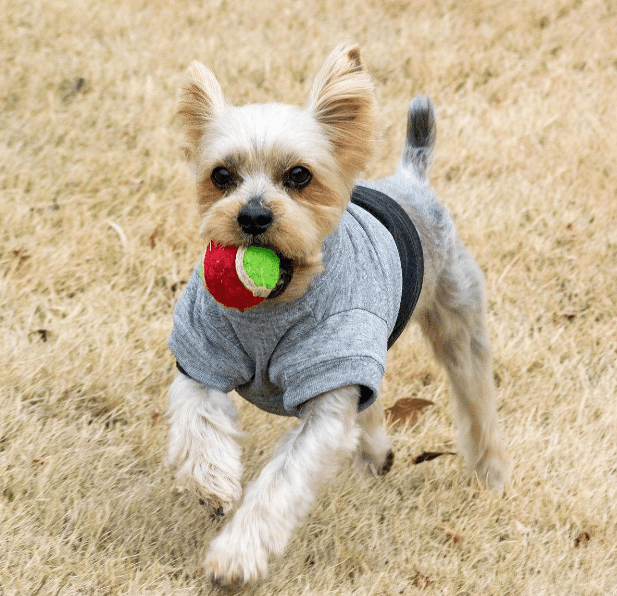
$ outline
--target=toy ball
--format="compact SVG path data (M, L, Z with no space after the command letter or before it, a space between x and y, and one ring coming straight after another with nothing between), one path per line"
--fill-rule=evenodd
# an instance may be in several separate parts
M235 308L242 311L261 303L274 291L281 276L281 261L276 253L272 250L264 247L254 246L245 247L225 246L211 241L206 250L200 269L201 278L206 289L216 301L228 308Z

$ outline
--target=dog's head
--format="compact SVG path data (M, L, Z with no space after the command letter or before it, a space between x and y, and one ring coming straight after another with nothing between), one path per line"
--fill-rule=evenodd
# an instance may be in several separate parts
M237 107L227 103L219 84L210 70L196 61L189 66L182 89L178 110L183 124L188 157L195 171L202 236L208 241L234 246L259 245L269 247L293 262L294 279L281 299L292 300L306 290L310 281L321 269L323 240L336 229L347 205L354 179L365 166L371 155L374 137L376 106L373 86L360 55L359 46L342 44L333 51L316 77L305 109L283 104L253 104Z

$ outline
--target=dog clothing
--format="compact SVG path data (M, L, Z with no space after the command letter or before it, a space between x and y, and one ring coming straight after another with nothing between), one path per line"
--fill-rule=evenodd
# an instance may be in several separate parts
M384 372L387 350L402 331L412 313L421 289L423 260L419 238L410 218L398 204L382 193L362 187L357 187L336 231L325 240L323 247L324 271L313 281L305 294L293 302L272 308L263 303L243 312L226 308L215 301L205 289L196 268L175 309L174 326L168 344L182 372L207 387L227 392L235 389L240 395L261 409L274 414L299 416L302 405L311 398L342 386L360 385L359 411L375 402Z

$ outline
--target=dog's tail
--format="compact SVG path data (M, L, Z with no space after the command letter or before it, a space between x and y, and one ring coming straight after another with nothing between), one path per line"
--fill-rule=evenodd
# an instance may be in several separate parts
M413 174L423 182L427 181L429 170L433 159L436 136L436 126L434 106L429 96L416 96L410 104L408 111L406 137L400 164L400 169Z

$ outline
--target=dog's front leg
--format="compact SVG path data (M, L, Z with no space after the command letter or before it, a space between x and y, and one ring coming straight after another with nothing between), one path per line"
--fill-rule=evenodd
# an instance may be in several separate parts
M169 394L170 402L168 414L170 423L168 461L178 468L177 477L180 483L189 487L218 513L223 514L230 510L234 502L240 498L242 469L241 459L241 449L236 440L239 434L236 424L237 413L226 394L214 389L208 389L179 372L170 386Z
M250 582L266 576L269 554L282 555L293 531L310 509L316 498L318 487L334 477L342 461L353 453L358 444L359 430L355 423L359 393L357 386L338 389L316 397L306 404L302 413L302 422L279 448L256 480L247 488L243 502L229 523L212 543L205 562L206 572L214 582L224 585Z

